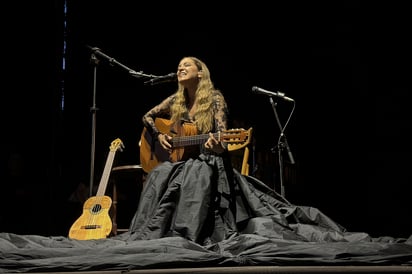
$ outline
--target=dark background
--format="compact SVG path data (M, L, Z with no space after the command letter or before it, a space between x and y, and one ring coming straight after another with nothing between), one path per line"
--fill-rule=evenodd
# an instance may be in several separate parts
M116 154L116 164L137 164L139 160L138 142L142 128L141 117L149 108L174 91L174 82L151 86L128 74L128 69L151 75L162 75L174 72L180 59L190 55L200 57L209 67L215 86L223 91L229 104L232 120L247 128L252 126L256 143L253 152L255 176L280 193L278 154L273 152L280 132L268 96L251 93L252 86L283 92L296 101L294 112L292 103L275 98L277 112L283 126L290 117L285 133L296 163L292 165L285 163L284 184L286 198L294 204L316 207L351 231L363 231L375 236L408 237L412 232L410 188L411 147L410 70L411 58L409 36L410 19L404 6L362 6L358 3L346 2L327 4L263 4L255 1L243 4L213 4L209 2L169 4L137 1L106 2L100 1L70 1L64 13L64 1L25 1L6 4L3 10L10 15L2 24L3 58L2 83L3 152L1 159L1 230L23 234L67 235L70 226L81 213L82 203L70 198L80 185L90 186L93 93L96 101L95 186L99 184L111 141L120 137L126 149ZM97 66L91 60L92 52L88 46L98 48L112 59L99 58Z

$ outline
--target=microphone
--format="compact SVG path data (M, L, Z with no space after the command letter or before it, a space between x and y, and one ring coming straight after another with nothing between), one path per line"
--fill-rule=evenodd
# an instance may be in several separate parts
M284 100L294 102L294 100L293 99L286 96L285 95L284 93L278 92L274 92L263 89L256 86L253 86L252 88L252 92L260 94L268 95L269 96L275 96L284 99Z
M163 76L159 76L155 77L152 79L148 81L144 82L144 84L156 85L159 84L169 82L173 82L177 80L177 74L175 73L170 73L168 74Z
M287 141L285 136L285 145L287 152L289 158L290 164L295 164L295 161L292 153L289 146Z

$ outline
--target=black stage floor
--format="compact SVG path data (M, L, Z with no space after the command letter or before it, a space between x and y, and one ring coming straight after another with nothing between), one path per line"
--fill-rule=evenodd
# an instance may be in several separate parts
M243 266L238 267L218 267L196 268L181 268L159 269L133 270L129 271L125 270L109 271L89 271L83 272L79 271L75 272L52 272L55 273L71 273L94 274L100 273L109 274L140 274L144 273L151 274L194 274L198 273L213 274L236 273L240 274L243 273L285 273L289 274L310 273L372 273L376 274L383 273L412 273L412 266ZM49 272L37 272L33 274L51 273Z

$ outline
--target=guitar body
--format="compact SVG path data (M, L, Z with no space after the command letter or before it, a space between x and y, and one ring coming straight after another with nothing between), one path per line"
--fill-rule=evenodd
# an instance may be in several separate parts
M69 233L69 237L73 239L83 240L94 239L98 239L105 238L111 233L112 229L112 221L110 217L109 213L112 203L112 199L108 196L95 196L87 199L83 207L83 211L81 215L73 224L70 229Z
M148 173L161 162L169 161L174 162L187 159L195 155L199 155L200 144L204 144L209 137L209 134L202 134L198 135L195 125L188 123L184 123L180 125L176 125L169 120L161 118L156 118L155 124L160 133L172 136L172 140L170 142L172 146L172 152L170 153L162 148L156 137L149 133L149 131L144 127L141 135L140 144L140 163L144 171ZM251 135L252 127L248 130L240 129L232 129L218 133L213 133L214 137L219 141L228 143L228 145L240 147L246 146L249 142L249 138Z
M173 149L171 153L163 149L156 138L144 127L141 136L140 153L140 162L143 170L147 173L161 162L169 161L174 162L187 159L192 155L196 155L198 153L199 149L196 144L185 146L174 145ZM197 131L196 127L192 124L188 123L181 125L177 125L166 119L158 118L155 121L156 126L162 134L167 134L170 136L191 136L196 135Z

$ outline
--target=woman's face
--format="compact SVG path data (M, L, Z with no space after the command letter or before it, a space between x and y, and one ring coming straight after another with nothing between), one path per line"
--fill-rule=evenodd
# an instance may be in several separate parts
M199 70L195 63L192 59L188 58L183 58L180 62L177 69L177 73L178 81L181 82L189 80L194 79L198 80L199 76Z

